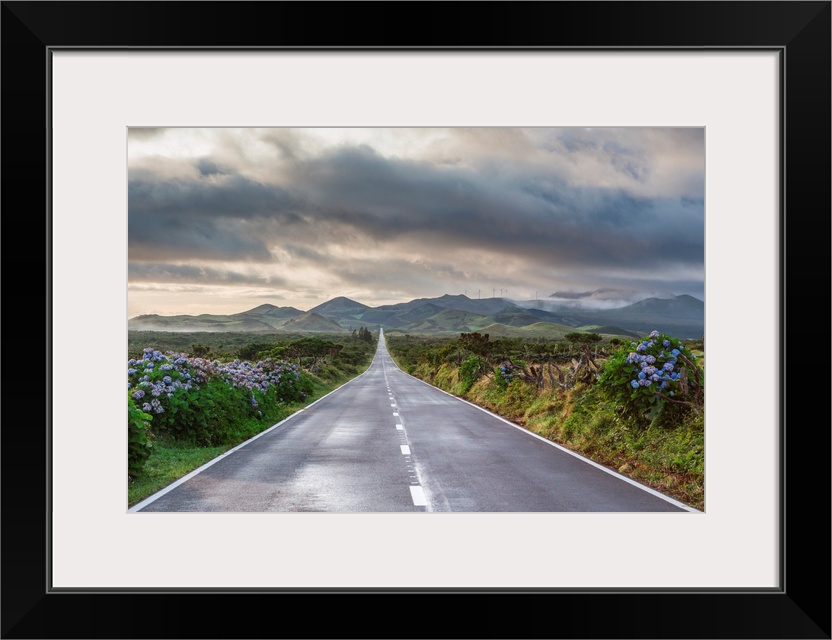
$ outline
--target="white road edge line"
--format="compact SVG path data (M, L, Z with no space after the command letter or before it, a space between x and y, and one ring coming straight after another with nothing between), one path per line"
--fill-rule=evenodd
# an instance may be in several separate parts
M524 433L540 440L621 480L641 489L682 509L694 513L704 513L699 510L667 496L634 480L605 467L567 448L530 431L521 426L515 424L501 416L475 404L428 383L400 369L393 360L394 366L406 375L429 387L467 404L490 415Z
M139 512L145 507L191 478L218 462L225 457L238 450L282 425L291 419L333 394L339 391L351 383L363 376L370 370L372 363L369 368L359 375L333 390L307 406L293 413L274 425L256 435L231 449L223 453L179 479L128 509L128 513Z

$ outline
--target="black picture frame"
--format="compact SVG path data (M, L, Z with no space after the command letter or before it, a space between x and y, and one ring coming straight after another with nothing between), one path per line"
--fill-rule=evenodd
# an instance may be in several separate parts
M4 423L0 437L2 532L2 638L463 637L680 638L830 638L830 436L824 355L818 349L829 323L830 184L830 2L534 2L494 3L106 2L2 2L2 194L5 232L2 285L6 304L3 383ZM250 590L53 592L49 582L50 482L49 433L52 413L67 409L51 405L50 299L50 52L59 49L126 49L131 47L193 50L263 48L298 49L521 49L536 48L631 50L778 50L784 83L781 98L781 344L738 348L768 348L781 366L781 585L775 590L573 590L320 590L275 592ZM44 378L20 380L35 359L44 364ZM386 611L398 617L396 627L386 626ZM737 460L738 469L754 461Z

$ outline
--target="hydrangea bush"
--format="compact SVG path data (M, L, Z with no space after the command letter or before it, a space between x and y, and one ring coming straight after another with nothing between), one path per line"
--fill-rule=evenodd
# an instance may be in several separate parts
M495 367L495 381L499 389L504 390L506 389L508 384L514 379L514 369L512 365L504 362L499 365L499 367Z
M254 363L237 360L227 363L147 348L139 359L128 359L128 397L134 408L151 417L153 432L166 433L204 445L215 445L230 441L238 435L242 421L253 418L268 418L280 403L304 401L311 390L311 383L297 365L268 359Z
M654 330L641 341L631 343L611 356L598 382L625 412L641 419L644 424L660 422L667 425L673 415L694 408L702 409L704 399L704 372L696 363L695 355L677 339Z

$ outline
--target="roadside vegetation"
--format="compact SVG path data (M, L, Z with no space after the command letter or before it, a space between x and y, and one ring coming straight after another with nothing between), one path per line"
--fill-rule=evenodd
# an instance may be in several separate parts
M520 338L490 338L488 334L464 333L454 338L406 335L385 335L389 352L403 370L431 384L499 414L537 434L695 508L704 510L704 341L682 341L657 331L637 340L608 339L589 332L572 332L560 340Z
M128 343L128 506L132 506L219 455L277 423L366 370L373 358L377 337L362 327L350 334L281 336L271 340L261 334L197 334L146 332L130 332Z

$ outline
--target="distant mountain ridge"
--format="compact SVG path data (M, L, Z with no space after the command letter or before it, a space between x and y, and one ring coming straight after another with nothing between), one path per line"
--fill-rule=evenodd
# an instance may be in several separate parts
M213 315L209 314L164 316L152 314L137 316L128 320L128 330L179 331L326 332L351 331L363 326L373 330L383 327L385 332L447 334L476 331L488 332L491 327L495 335L546 335L556 338L575 330L595 331L606 335L639 336L654 330L684 339L696 339L704 336L704 302L689 295L682 295L665 298L648 298L618 308L594 310L549 302L542 308L543 302L517 302L502 298L473 299L463 295L445 295L435 298L423 298L401 303L373 307L341 296L320 304L305 312L292 307L282 307L266 304L233 315Z

